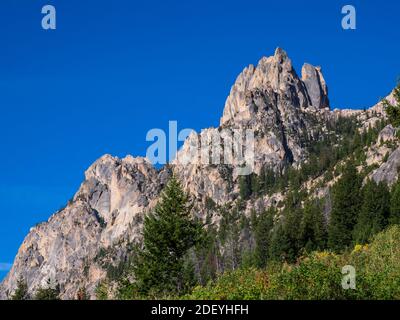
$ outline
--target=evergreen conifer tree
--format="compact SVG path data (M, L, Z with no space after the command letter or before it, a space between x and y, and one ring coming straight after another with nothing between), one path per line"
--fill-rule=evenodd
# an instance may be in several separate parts
M140 294L148 294L150 293L158 295L173 294L181 294L186 292L193 283L187 279L193 274L191 267L184 258L188 252L199 240L202 228L200 224L193 219L190 214L191 208L188 195L182 189L181 185L175 177L172 177L162 194L160 202L156 206L153 212L146 216L144 223L143 239L144 243L143 250L138 253L138 260L134 268L137 289Z
M271 240L271 231L273 227L273 218L276 213L274 209L271 209L266 212L262 213L257 219L257 223L255 227L255 244L256 242L255 251L255 260L258 267L262 268L266 266L268 258L268 254Z
M245 176L240 176L239 181L239 188L240 198L243 200L248 200L250 197L252 192L251 187L251 177L247 175Z
M354 162L350 160L346 165L340 178L333 188L333 193L332 198L333 202L328 229L328 245L332 250L337 251L343 250L352 243L352 235L355 224L356 224L361 201L360 198L360 194L361 180L357 172Z
M274 226L271 238L271 241L269 253L272 260L284 260L290 262L294 262L298 255L300 248L301 250L299 227L301 222L302 212L300 206L302 196L297 190L290 190L285 203L285 207L278 222Z
M269 248L269 259L276 261L281 261L279 262L287 261L288 257L287 253L290 248L290 243L282 221L278 221L280 222L275 223L273 231L271 235L271 242Z
M389 223L392 224L400 224L400 179L394 186L391 193L390 208L390 214Z
M394 127L399 127L400 125L400 81L394 90L394 95L395 103L393 104L389 101L386 98L382 101L385 108L386 113L388 116L389 121L393 126Z
M38 290L35 295L34 299L37 300L60 300L60 288L59 284L53 285L50 279L48 279L45 287L38 289Z
M327 233L326 227L321 207L316 203L309 201L304 205L302 220L300 226L300 233L301 245L305 250L309 252L317 250L322 250L326 247Z
M366 243L374 235L385 228L387 225L390 212L390 194L387 185L384 183L376 184L374 180L369 180L362 189L362 198L363 200L357 222L354 231L354 239L356 243Z
M17 288L14 293L11 297L11 300L28 300L29 298L28 291L28 287L26 282L23 277L20 277L17 282Z

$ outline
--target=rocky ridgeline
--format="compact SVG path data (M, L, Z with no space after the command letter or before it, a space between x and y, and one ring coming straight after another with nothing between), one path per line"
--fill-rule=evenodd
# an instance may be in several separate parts
M21 276L26 280L31 294L44 285L49 278L60 284L62 299L75 299L79 289L84 287L93 298L96 284L107 275L99 257L112 262L115 257L123 257L130 244L140 241L143 217L156 203L162 189L173 172L179 177L184 187L195 200L195 214L205 217L207 199L212 199L217 205L232 202L238 197L238 177L231 165L222 164L218 165L195 163L184 165L176 161L158 171L146 158L128 156L122 160L107 154L96 161L85 173L85 179L77 193L64 209L57 212L47 221L32 228L19 249L12 268L0 286L0 298L4 299L15 290L17 281ZM278 48L273 56L261 59L257 66L250 65L238 76L227 99L219 127L202 130L199 134L192 133L177 154L177 159L184 158L195 141L224 129L251 128L255 135L255 152L254 170L257 174L265 166L278 170L288 164L296 166L307 158L306 144L319 139L319 134L327 130L326 123L329 118L341 116L356 116L366 126L384 117L383 109L380 104L366 111L340 110L330 111L327 86L320 68L307 64L303 66L301 79L296 73L285 51ZM388 161L372 173L376 180L392 181L397 175L397 166L400 161L400 150L395 150L389 157ZM272 198L265 197L262 201L271 205L285 196L278 194ZM386 130L385 139L394 133ZM112 257L107 256L104 252L112 252Z
M324 129L326 117L330 117L328 91L320 68L305 64L302 71L302 80L298 77L286 52L278 47L274 56L261 58L256 68L252 65L245 68L237 78L227 99L219 127L202 130L199 134L192 134L186 141L177 156L178 160L186 156L191 146L196 145L196 141L212 141L211 137L222 130L247 129L253 130L255 135L254 158L254 172L258 174L264 166L268 166L277 170L288 163L298 163L306 159L305 143L317 139L317 132ZM183 183L185 188L201 202L207 197L212 198L218 205L234 200L238 195L237 174L228 166L211 166L192 162L188 165L177 165L175 170Z

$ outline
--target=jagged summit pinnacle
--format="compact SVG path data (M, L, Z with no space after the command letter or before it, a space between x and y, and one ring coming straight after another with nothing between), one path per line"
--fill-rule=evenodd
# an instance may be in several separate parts
M277 47L274 54L276 57L280 57L284 58L284 59L288 57L286 51L280 47Z
M237 78L226 101L224 111L220 123L222 126L245 121L250 121L254 115L254 111L262 112L270 104L276 104L277 101L285 101L285 106L289 108L304 109L317 109L329 108L329 101L327 96L328 90L320 68L306 63L303 68L303 77L300 79L294 69L291 60L283 49L278 47L273 56L261 58L256 66L250 65L243 70Z
M277 64L285 64L286 62L290 64L291 66L291 61L289 57L288 56L287 52L283 49L279 47L275 49L274 55L270 56L264 56L259 60L258 65L259 66L261 66L266 63L270 63L273 62Z

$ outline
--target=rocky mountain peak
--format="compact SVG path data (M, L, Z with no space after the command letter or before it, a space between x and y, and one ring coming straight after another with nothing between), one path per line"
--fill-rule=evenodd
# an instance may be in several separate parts
M250 65L243 70L236 80L226 101L223 115L220 122L221 126L237 124L254 118L254 114L265 109L257 107L261 104L280 104L279 101L287 107L291 108L302 109L310 108L316 110L324 108L329 108L328 89L320 68L309 64L305 64L302 71L302 78L300 79L293 67L291 60L283 49L277 48L273 56L261 58L256 67ZM283 114L288 110L282 109ZM264 103L260 103L262 99Z
M96 179L104 183L108 183L111 179L112 174L113 170L119 165L120 161L117 157L114 157L108 154L105 154L94 162L85 172L85 180Z
M204 129L198 134L193 132L186 140L177 157L170 165L158 170L146 158L127 156L121 159L107 154L98 159L86 170L84 180L73 199L63 208L50 217L48 221L33 227L21 246L11 270L0 286L0 299L4 299L15 290L19 278L23 277L27 282L31 295L50 277L61 285L61 298L74 299L79 288L84 287L93 298L96 285L106 277L107 266L116 266L127 257L129 246L140 242L144 216L154 208L164 187L173 172L179 178L184 188L192 197L196 215L204 220L211 211L212 222L217 225L222 216L212 213L211 207L233 205L240 195L240 177L235 172L236 163L211 163L200 161L199 154L193 151L204 145L212 145L213 139L223 131L234 131L237 127L254 130L254 155L253 172L259 176L266 167L276 172L290 165L301 165L308 157L307 145L320 139L322 133L327 132L327 121L340 117L355 116L365 127L384 118L382 102L368 111L343 110L329 111L328 89L320 68L304 63L300 78L294 70L291 60L283 49L277 48L273 56L261 58L257 65L249 65L238 76L227 99L219 127ZM388 163L371 174L376 181L385 181L398 176L397 170L400 157L400 148L389 157ZM285 198L281 193L274 196L267 195L247 204L246 214L256 208L262 209ZM389 141L394 135L394 128L388 127L380 134L379 141ZM222 153L229 138L222 136L222 140L216 143L224 147L215 149L216 154ZM388 149L382 149L381 158L387 153ZM213 149L205 154L215 156Z
M274 55L269 57L263 57L259 62L252 78L250 82L250 89L264 89L269 88L276 92L282 90L286 90L286 83L292 80L297 77L292 66L292 62L291 61L284 50L280 48L277 48Z

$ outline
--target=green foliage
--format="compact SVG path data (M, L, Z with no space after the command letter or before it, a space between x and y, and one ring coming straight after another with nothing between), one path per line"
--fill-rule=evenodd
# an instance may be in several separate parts
M208 210L215 210L217 207L217 205L214 200L209 197L206 197L205 204L205 208Z
M328 232L328 242L329 248L336 251L340 251L344 249L352 243L352 235L353 229L357 221L357 218L360 206L360 194L361 180L353 162L349 161L345 167L342 176L335 185L333 189L333 205L330 217L330 220Z
M308 252L325 249L327 241L327 234L326 225L323 214L321 206L318 202L314 201L307 201L304 207L302 220L300 226L300 232L301 246Z
M362 204L355 228L353 232L353 236L356 243L366 243L374 235L382 230L387 226L390 212L390 194L387 185L383 183L376 184L374 180L369 180L363 188L362 191Z
M124 277L119 280L118 285L116 297L119 300L136 300L141 298L137 293L137 289L134 283L127 278L125 277ZM107 300L105 299L100 299L103 300Z
M108 300L108 285L107 281L103 280L104 281L100 281L96 287L95 291L96 299L99 300Z
M54 286L53 286L50 279L47 280L47 284L44 288L39 288L36 293L34 299L37 300L60 300L60 288L58 283Z
M341 280L342 276L341 271L339 260L337 256L333 254L322 252L324 253L313 253L303 259L296 265L283 265L279 271L271 274L270 279L270 285L268 289L264 294L266 299L304 300L318 300L327 299L332 300L341 299L345 292L341 286Z
M374 237L370 245L364 246L360 249L360 246L356 246L350 257L350 263L356 267L357 273L357 289L355 292L355 298L360 299L400 299L400 226L395 225L385 231L378 234Z
M307 194L292 190L290 190L287 195L283 210L280 215L278 220L275 224L272 233L269 250L269 259L277 261L287 261L292 262L296 260L302 248L302 242L301 235L299 232L299 227L301 224L304 216L301 204Z
M240 196L235 204L218 205L211 198L206 198L207 219L205 228L189 216L190 206L188 197L182 190L176 179L172 179L164 191L162 199L153 212L146 217L144 225L144 244L134 261L121 260L118 264L106 265L108 280L118 281L117 299L168 298L182 296L196 286L191 298L251 299L255 298L288 299L339 299L360 297L364 294L344 293L340 285L342 263L351 262L360 255L346 253L339 255L327 252L314 252L328 249L338 253L348 249L354 242L364 243L393 221L400 221L400 187L394 188L391 197L386 186L369 182L361 189L362 178L366 173L366 168L361 174L357 173L356 166L365 165L365 147L375 142L385 122L381 122L365 131L359 131L359 126L355 118L340 118L328 124L328 132L320 134L319 142L308 145L307 136L303 140L309 152L308 160L296 168L288 164L277 172L268 167L263 168L259 174L239 177ZM270 209L257 214L254 210L250 219L244 215L247 200L255 200L259 195L284 192L287 198ZM332 198L327 203L314 199L302 188L304 183L322 176L321 183L340 177L332 189ZM99 299L108 299L108 283L100 283L96 291ZM98 261L109 261L109 252L99 252ZM329 224L324 214L333 202ZM220 218L218 228L212 225L211 221L216 215Z
M204 285L211 280L215 279L219 270L221 262L221 257L219 251L219 243L217 239L217 232L214 227L210 226L207 231L208 232L203 232L201 240L197 243L194 249L195 257L194 267L197 271L197 277L200 284Z
M255 251L256 266L262 268L266 266L269 256L269 249L271 241L271 232L273 228L273 220L276 213L275 209L271 209L261 214L256 221L255 230L255 240L256 244Z
M286 191L289 188L293 190L300 189L303 183L310 179L314 179L326 173L328 181L336 164L340 161L344 160L350 156L354 157L355 164L362 164L365 160L365 154L364 147L369 146L376 140L380 132L387 123L384 121L378 121L376 125L360 132L358 123L356 117L339 117L338 119L327 122L328 132L319 132L317 141L305 139L305 146L309 154L308 159L302 163L298 169L294 168L289 164L282 168L280 172L276 172L267 165L261 171L259 177L255 174L248 176L244 176L239 178L240 196L242 200L247 200L254 196L262 194L269 194Z
M327 251L319 252L314 252L302 258L295 264L291 265L285 264L279 265L273 264L265 269L257 269L253 268L241 269L225 273L215 281L201 287L196 287L191 294L184 297L186 299L234 299L238 300L247 299L257 300L261 299L280 300L332 300L355 299L400 299L400 226L393 226L374 237L372 243L364 246L356 245L353 251L338 255ZM342 289L342 267L350 264L356 268L356 290Z
M275 226L272 234L269 249L269 258L274 261L284 261L288 258L286 254L290 249L290 242L283 223L279 221Z
M259 179L259 183L261 191L262 191L266 194L270 194L273 193L274 189L276 186L276 181L277 177L274 171L269 167L264 167L261 171Z
M192 266L184 259L188 252L199 241L201 232L201 225L190 216L190 207L188 195L183 191L179 182L173 177L165 188L160 201L153 212L146 216L144 223L143 237L144 245L143 250L139 252L137 262L134 267L135 281L136 287L139 294L144 295L151 293L160 295L167 294L181 294L187 291L191 286L194 283L188 279L193 275Z
M107 274L107 279L111 281L115 281L121 279L121 277L125 276L125 274L130 272L132 269L133 264L136 257L135 253L131 253L131 255L119 261L116 265L110 264L108 264L106 268Z
M221 247L225 248L222 258L223 270L231 269L235 269L239 267L241 262L241 233L242 229L241 220L242 216L239 207L236 207L231 210L224 208L221 212L221 221L217 236Z
M256 196L259 195L259 194L261 190L261 185L259 177L254 173L253 172L250 176L251 193Z
M191 295L183 297L189 299L202 300L206 299L209 300L253 300L262 299L263 292L267 290L268 284L268 279L265 273L253 268L248 269L240 269L227 272L214 283L210 282L207 286L203 287L199 286L194 289Z
M22 277L20 277L17 282L17 288L14 293L11 297L11 300L29 300L28 287L26 282L24 278Z
M283 232L286 248L279 253L283 261L294 262L298 256L301 248L299 229L298 229L302 219L302 210L299 208L289 209L284 211Z
M392 224L400 224L400 181L398 181L394 186L392 190L391 196L390 207L390 215L389 222Z
M252 194L252 180L254 180L255 178L252 179L251 176L247 175L243 176L240 176L239 179L239 190L240 198L243 200L248 200Z
M395 104L393 104L386 99L385 98L382 102L385 108L386 113L388 117L390 123L395 127L399 127L400 125L400 81L394 90L394 94Z

